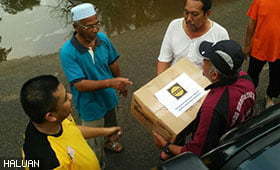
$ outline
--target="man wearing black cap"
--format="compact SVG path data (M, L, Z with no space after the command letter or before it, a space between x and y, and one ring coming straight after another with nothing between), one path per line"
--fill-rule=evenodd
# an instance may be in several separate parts
M244 58L241 47L234 41L230 40L225 40L214 43L205 41L200 44L199 49L200 54L204 57L203 64L203 75L213 83L204 89L206 90L210 90L203 103L195 119L188 128L193 132L192 135L191 140L187 142L184 146L180 146L172 144L167 141L158 134L154 132L155 141L158 146L162 147L161 158L166 159L175 154L175 155L183 152L190 151L198 155L201 155L209 151L218 145L219 139L225 132L247 119L251 116L252 111L255 101L255 88L253 83L245 72L240 71Z

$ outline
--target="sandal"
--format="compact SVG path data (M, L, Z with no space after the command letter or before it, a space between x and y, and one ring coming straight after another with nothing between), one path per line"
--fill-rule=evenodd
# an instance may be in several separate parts
M123 150L123 146L118 142L114 141L116 142L112 142L108 141L107 143L106 141L106 145L105 143L104 149L112 152L119 153Z

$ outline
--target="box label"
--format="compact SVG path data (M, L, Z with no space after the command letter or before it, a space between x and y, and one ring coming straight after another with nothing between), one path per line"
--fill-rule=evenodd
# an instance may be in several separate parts
M188 92L181 86L177 83L176 83L168 89L169 93L177 99L179 99Z
M169 83L164 87L154 94L161 104L162 103L174 116L178 117L179 116L188 109L192 106L203 97L206 93L203 88L199 85L193 80L185 73L182 73L174 80Z

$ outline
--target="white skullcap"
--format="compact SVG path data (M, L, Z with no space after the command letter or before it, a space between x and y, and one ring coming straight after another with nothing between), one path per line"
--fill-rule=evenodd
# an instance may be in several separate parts
M71 9L72 19L72 21L77 21L87 18L96 14L96 12L93 5L89 3L82 3L84 4L80 4L76 6Z

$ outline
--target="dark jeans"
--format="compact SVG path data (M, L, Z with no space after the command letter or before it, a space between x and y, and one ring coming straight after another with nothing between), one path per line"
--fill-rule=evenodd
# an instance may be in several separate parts
M268 62L269 65L269 83L266 92L267 95L272 98L273 97L278 97L280 93L280 78L278 77L280 74L280 61L279 59L273 62ZM259 82L259 76L263 68L263 67L267 62L268 61L262 61L257 59L253 57L250 57L249 67L247 73L248 71L248 73L252 79L255 85L255 87L257 87Z
M116 111L116 109L111 109L113 110L108 111L106 115L104 117L104 127L108 127L117 126Z

